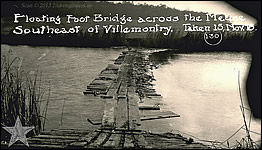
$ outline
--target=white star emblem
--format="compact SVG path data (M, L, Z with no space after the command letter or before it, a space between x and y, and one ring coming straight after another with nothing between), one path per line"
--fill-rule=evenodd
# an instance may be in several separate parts
M19 140L29 147L29 145L26 139L26 134L33 129L35 128L33 127L23 127L19 118L18 116L14 127L2 127L11 134L12 134L11 137L8 147L9 147L17 141Z

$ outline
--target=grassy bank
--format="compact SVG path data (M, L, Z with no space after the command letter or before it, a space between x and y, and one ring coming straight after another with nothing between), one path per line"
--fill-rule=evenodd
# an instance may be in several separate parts
M43 96L45 91L41 86L41 76L35 74L34 76L26 75L21 68L16 66L15 63L20 59L17 57L11 60L8 53L7 55L1 56L1 127L10 126L14 126L17 118L19 116L23 126L34 126L34 132L30 135L34 135L44 130L45 121L45 117L47 112L47 108L49 100L45 100L45 109L40 112L41 101L43 100ZM5 140L9 135L6 131L1 134L1 141Z

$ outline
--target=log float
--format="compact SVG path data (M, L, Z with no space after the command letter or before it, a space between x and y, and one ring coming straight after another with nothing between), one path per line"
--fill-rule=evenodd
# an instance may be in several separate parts
M181 149L188 148L200 148L204 149L209 147L200 143L197 143L178 134L169 133L167 134L157 134L144 131L140 129L140 121L176 117L180 116L170 111L153 110L154 112L147 113L147 110L138 110L142 108L138 104L143 98L146 104L148 101L161 99L160 94L156 94L154 89L152 89L152 84L147 84L152 81L150 78L144 76L143 72L147 72L148 70L146 66L149 61L144 61L145 54L137 51L126 51L115 61L114 65L121 65L119 68L111 65L100 74L98 78L96 78L93 84L90 84L84 94L94 94L94 97L98 100L105 100L105 105L102 119L87 119L87 121L94 125L101 125L100 129L91 131L69 130L71 129L62 130L62 129L43 132L39 135L29 138L28 141L31 148L110 148L151 148L177 148ZM14 148L27 148L26 146L20 143L15 143ZM7 148L8 144L1 143L1 148ZM106 100L103 96L107 95ZM144 107L149 105L145 104ZM109 82L104 82L108 80Z
M168 118L176 117L180 117L180 116L170 111L162 112L152 112L149 114L143 114L142 116L140 111L153 110L159 111L160 107L159 102L153 104L147 104L150 99L161 100L162 96L156 92L151 82L154 80L153 74L150 70L150 66L151 64L148 59L148 54L144 53L140 51L125 51L115 60L114 64L110 64L102 71L99 76L88 85L88 89L83 94L92 94L106 100L104 113L103 114L103 119L92 119L88 118L87 121L93 125L98 125L114 127L125 127L129 129L131 128L135 129L136 127L140 125L140 121Z

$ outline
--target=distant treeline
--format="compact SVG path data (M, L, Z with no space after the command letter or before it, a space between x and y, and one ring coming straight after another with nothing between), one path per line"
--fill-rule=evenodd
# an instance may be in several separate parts
M145 39L141 40L138 42L139 46L143 47L154 48L159 48L178 49L182 51L236 51L249 51L254 50L254 47L256 47L259 41L258 34L260 33L254 32L241 32L225 33L227 32L222 33L222 41L217 45L212 46L207 44L204 40L204 33L202 32L188 32L185 36L181 37L177 37L178 33L174 32L167 36L163 36L163 34L159 33L150 35Z
M256 38L258 33L243 32L229 33L224 33L222 42L215 46L211 46L205 43L202 32L188 32L185 36L181 36L180 31L174 32L167 36L164 35L160 32L147 34L146 38L140 38L128 39L125 34L121 33L107 33L103 32L95 33L90 33L82 31L78 34L47 35L49 34L39 35L32 34L24 35L15 35L11 33L8 35L2 35L2 43L13 45L20 45L43 46L58 46L81 47L105 47L118 46L154 48L160 48L179 49L185 51L212 51L221 50L244 51L248 51L254 47L258 43Z
M17 45L21 45L42 46L58 46L79 47L105 47L118 46L127 45L124 34L116 33L107 33L103 32L97 33L90 33L83 31L77 34L64 34L54 35L46 34L42 34L36 35L38 34L17 35L11 33L7 35L1 35L3 45L4 44Z
M136 36L138 37L128 38L124 33L107 33L103 32L95 33L90 33L83 29L77 34L61 34L57 35L49 34L32 35L34 34L20 35L16 35L12 33L10 25L6 22L0 24L3 26L3 31L1 31L1 43L5 44L16 45L46 46L61 46L84 47L100 47L123 46L154 48L162 48L179 49L185 51L212 51L221 50L244 51L248 51L254 49L256 44L259 43L259 33L238 32L224 33L222 42L216 46L211 46L205 43L202 32L185 32L178 30L173 32L167 36L166 36L159 32L155 33L143 33L147 35L142 37ZM42 1L33 2L25 1L18 2L16 1L11 1L9 2L2 2L5 6L4 8L2 4L2 18L8 17L12 17L14 12L18 12L35 16L45 14L62 16L68 14L73 14L76 16L90 15L96 13L109 14L109 13L127 14L135 18L139 16L145 17L148 16L163 16L176 15L181 16L186 13L190 13L202 16L206 13L199 13L191 11L181 11L174 8L170 8L165 5L154 6L145 4L135 5L131 2L118 3L102 2L80 1L73 2L67 1ZM52 9L43 7L42 9L32 7L35 4L54 4L58 5L61 4L68 7ZM70 6L78 6L86 6L80 8L76 7L68 8ZM26 6L31 8L30 9L20 8ZM8 29L6 33L6 29Z

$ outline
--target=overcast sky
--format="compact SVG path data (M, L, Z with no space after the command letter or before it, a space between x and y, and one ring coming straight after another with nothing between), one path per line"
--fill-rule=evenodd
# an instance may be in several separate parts
M245 22L232 22L235 24L254 24L256 23L256 19L244 13L233 7L227 3L222 1L133 1L134 4L142 4L146 3L150 5L155 5L164 4L169 7L178 9L179 10L187 10L199 12L204 12L218 14L224 14L227 16L238 16L242 15L246 19ZM119 1L114 1L117 2L121 2Z

